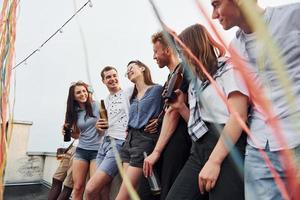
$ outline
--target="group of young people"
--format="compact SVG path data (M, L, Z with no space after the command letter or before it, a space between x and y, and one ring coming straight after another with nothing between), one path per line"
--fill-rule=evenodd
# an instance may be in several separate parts
M226 31L237 25L238 29L232 44L249 68L250 76L258 87L267 93L258 95L266 95L271 104L272 109L279 123L287 146L281 146L274 134L267 117L260 106L253 103L251 94L239 70L225 54L225 48L214 39L203 25L197 24L187 27L178 36L183 45L175 41L174 37L161 31L152 35L153 56L160 68L167 67L171 73L163 86L153 83L149 68L139 60L130 61L127 66L126 76L134 85L133 89L125 90L120 88L117 68L110 66L104 67L101 72L101 78L110 93L104 100L108 115L108 120L99 117L99 105L92 98L87 84L80 82L70 85L66 115L66 121L73 127L72 137L79 140L72 165L74 182L72 199L82 199L85 191L86 199L109 199L110 184L118 172L115 156L117 150L121 157L124 171L134 189L142 188L144 176L148 177L153 173L153 169L157 170L161 184L160 197L139 193L142 199L193 200L198 199L248 199L300 199L300 194L291 187L289 179L300 180L298 176L289 177L287 172L290 163L283 163L281 156L283 151L289 150L292 154L294 161L300 160L300 135L295 131L293 119L299 117L300 108L291 110L285 98L285 92L278 79L269 56L261 58L259 54L265 45L258 41L255 31L244 15L240 8L243 1L235 0L212 0L213 11L212 18L217 19ZM276 41L285 64L284 69L293 82L292 91L296 101L300 101L300 24L298 20L300 16L300 3L263 9L256 4L256 9L264 20L272 38ZM175 98L164 98L170 87L170 79L178 69L182 70L183 79L178 89L174 91ZM117 200L131 199L127 187L123 181L116 197ZM268 155L271 164L284 185L278 185L269 166L261 155L260 150ZM241 121L247 123L252 134L251 140L243 130ZM212 84L199 65L199 60L217 85ZM87 172L90 172L90 178L86 184ZM299 171L299 165L295 161L296 172ZM216 91L215 86L220 88L221 95ZM284 190L288 191L287 197L283 194ZM263 68L257 66L263 62ZM181 49L173 48L174 44ZM145 159L144 152L148 155Z

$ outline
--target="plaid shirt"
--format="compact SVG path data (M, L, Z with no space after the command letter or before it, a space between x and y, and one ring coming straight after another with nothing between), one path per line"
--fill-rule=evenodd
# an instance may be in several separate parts
M210 83L209 80L203 81L203 82L198 79L199 78L195 78L190 82L188 94L190 113L188 124L188 132L191 137L193 141L196 141L204 135L208 130L208 129L204 121L202 120L201 115L200 105L201 105L200 99L200 95L202 95L198 92L202 92ZM213 76L214 79L221 77L223 73L224 73L229 70L226 68L226 64L229 58L225 58L223 59L219 59L219 64L218 62L219 67L218 69Z
M208 130L208 129L204 121L202 120L200 112L200 107L199 109L200 104L198 95L197 91L199 91L199 87L198 82L200 80L192 80L190 84L188 93L189 97L189 102L190 114L188 124L188 132L191 137L191 139L195 142L205 134Z

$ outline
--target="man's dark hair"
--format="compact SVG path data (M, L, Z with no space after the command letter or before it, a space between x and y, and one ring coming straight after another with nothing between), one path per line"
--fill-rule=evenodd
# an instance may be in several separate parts
M115 70L117 73L117 69L115 67L109 66L107 66L103 68L101 72L101 76L103 80L104 78L104 72L112 70Z

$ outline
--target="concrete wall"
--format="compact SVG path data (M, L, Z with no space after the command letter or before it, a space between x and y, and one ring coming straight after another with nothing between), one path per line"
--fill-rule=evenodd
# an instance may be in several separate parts
M40 181L43 174L44 160L43 156L36 155L32 156L28 156L26 153L28 140L29 136L30 128L32 124L31 122L25 122L15 121L13 124L13 128L12 135L10 143L8 150L7 159L7 164L5 172L5 184L10 184L30 182L36 182Z
M12 136L10 144L8 151L7 163L5 175L5 184L8 185L16 184L37 183L44 183L48 185L52 185L52 177L58 166L60 161L57 160L55 153L35 152L27 152L27 147L30 130L31 122L14 122ZM111 199L115 199L115 197L120 187L121 179L118 175L113 181L111 191Z
M52 177L56 170L58 166L60 161L57 160L55 155L47 154L49 155L45 155L44 166L43 174L42 178L47 184L51 184L52 182Z

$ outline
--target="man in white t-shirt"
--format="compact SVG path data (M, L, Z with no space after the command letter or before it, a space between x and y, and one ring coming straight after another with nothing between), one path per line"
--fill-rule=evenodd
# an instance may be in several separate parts
M298 121L300 117L300 107L293 108L287 100L285 88L278 78L276 70L272 67L273 63L268 53L263 51L266 47L262 42L258 41L256 33L246 19L240 9L243 2L242 0L210 0L213 7L212 19L218 19L224 30L228 30L236 26L239 28L231 44L248 64L250 68L249 69L254 78L255 83L263 88L268 99L272 104L272 111L278 120L281 129L287 146L282 146L275 136L274 131L267 121L273 120L266 117L259 106L254 106L249 126L256 143L248 138L246 150L245 163L245 193L246 199L284 199L299 199L299 185L293 188L288 184L289 180L295 181L295 174L291 175L287 174L288 163L283 163L280 156L287 148L296 154L296 158L300 159L300 137L299 132L300 128L299 123L293 123ZM268 7L264 10L258 6L256 0L253 0L256 6L256 9L263 19L273 40L276 42L284 62L284 70L292 84L290 91L295 98L296 105L300 104L300 20L300 4L298 3L276 7ZM260 154L257 148L262 148L269 158L277 173L286 185L282 186L276 184L268 166ZM287 193L283 194L279 188L286 189Z
M111 142L114 140L116 145L116 149L119 150L124 142L126 135L129 114L129 101L132 91L123 91L120 87L118 78L118 74L116 68L108 66L101 71L101 75L102 81L106 86L110 93L105 100L105 106L107 110L108 117L108 121L100 118L96 124L96 128L100 134L105 134L102 144L100 146L96 160L97 166L97 170L93 176L89 180L86 187L86 196L87 200L92 199L97 199L101 191L102 199L109 199L109 192L108 194L110 184L115 176L118 174L118 170L115 158L115 154L113 150Z

